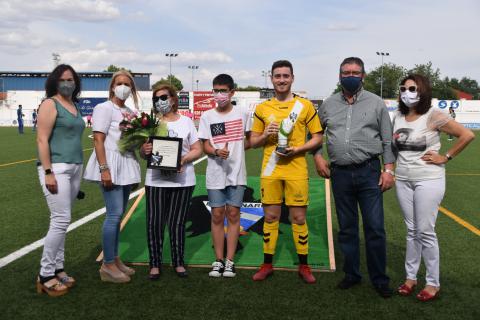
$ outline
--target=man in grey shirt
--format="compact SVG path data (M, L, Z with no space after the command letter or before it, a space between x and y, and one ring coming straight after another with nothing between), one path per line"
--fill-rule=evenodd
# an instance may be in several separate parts
M333 191L340 230L338 236L339 245L344 257L344 267L345 277L337 286L342 289L347 289L361 282L358 224L358 206L360 206L363 222L367 256L367 264L370 280L381 297L390 297L393 293L389 286L389 278L386 274L386 242L384 226L383 198L382 192L392 188L394 181L393 165L395 158L391 148L392 134L392 126L387 108L381 98L363 89L362 84L365 74L363 60L353 57L344 59L340 66L340 80L342 91L333 95L324 101L319 110L322 127L326 129L327 147L330 164L323 158L321 149L316 152L314 159L318 173L325 178L331 178ZM384 169L382 173L379 155L383 158Z

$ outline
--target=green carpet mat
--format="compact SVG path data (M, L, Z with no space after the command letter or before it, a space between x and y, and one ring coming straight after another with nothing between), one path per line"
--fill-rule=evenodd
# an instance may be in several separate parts
M210 214L206 204L208 200L205 184L205 176L197 176L197 181L187 219L185 259L187 265L209 265L215 260L210 231ZM309 228L309 263L313 269L330 269L328 237L327 236L327 218L324 179L310 179L310 203L308 209L307 220ZM146 212L145 199L142 199L122 231L120 235L120 255L124 261L135 263L148 263L149 259L146 235ZM235 261L237 267L257 267L263 262L262 235L263 217L244 231L244 235L240 235ZM280 230L274 262L275 267L296 268L298 261L293 241L291 226L288 220L288 210L284 206L280 223ZM248 190L247 188L244 198L247 207L241 209L242 213L248 211L246 216L255 218L255 213L264 216L261 208L248 208L249 207L258 207L260 202L259 177L248 177ZM163 263L170 263L170 247L167 229L164 240Z

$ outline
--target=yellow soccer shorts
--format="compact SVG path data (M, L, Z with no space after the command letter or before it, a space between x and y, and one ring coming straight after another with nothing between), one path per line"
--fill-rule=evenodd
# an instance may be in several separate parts
M308 191L309 193L308 179L294 180L268 179L263 178L261 180L261 199L263 204L272 205L276 204L281 205L284 199L287 206L308 206Z

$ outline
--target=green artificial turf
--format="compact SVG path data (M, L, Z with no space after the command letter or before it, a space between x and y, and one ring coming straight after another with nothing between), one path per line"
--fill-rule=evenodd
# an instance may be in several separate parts
M364 280L362 284L346 291L335 289L336 283L342 279L342 257L337 248L336 234L339 229L333 212L333 226L337 272L316 274L319 283L312 285L303 284L295 273L278 271L266 281L258 283L251 280L254 270L239 270L235 279L209 279L205 268L190 268L188 279L179 279L170 268L165 268L158 283L147 280L148 266L134 266L137 272L131 283L123 285L100 283L96 258L100 250L102 216L68 234L66 241L66 267L68 272L78 280L78 286L59 299L35 294L34 280L39 269L41 248L0 269L0 319L231 319L480 319L479 303L480 299L480 238L445 215L439 214L436 228L439 240L441 256L441 297L430 303L418 303L414 297L396 297L386 300L379 297L370 286L366 271L364 253L361 261ZM43 237L48 229L49 215L44 198L40 191L34 161L8 166L0 166L0 258ZM476 139L463 153L447 164L447 191L442 205L477 228L480 228L479 202L480 168L479 131ZM387 240L388 270L393 288L404 280L405 230L402 216L393 190L385 193L384 200ZM35 158L35 136L25 127L26 134L20 137L15 128L0 128L0 164ZM81 183L87 198L74 204L72 222L104 206L97 186L90 183ZM261 156L260 151L248 151L247 156L248 176L258 176ZM205 174L204 162L196 166L197 174ZM453 144L443 136L442 141L444 150ZM91 148L92 143L85 133L84 148ZM419 286L424 284L424 267L419 274ZM91 151L85 151L86 161ZM364 240L361 235L362 253ZM317 176L312 169L311 176Z
M195 189L187 216L185 254L185 262L189 265L210 265L215 259L210 232L210 215L203 202L208 200L205 184L205 176L198 174ZM326 213L324 179L310 179L311 200L308 208L309 244L309 263L314 269L330 270L327 231L327 217ZM146 229L146 208L145 199L143 198L120 234L120 241L119 252L124 261L139 263L149 263ZM263 219L261 219L239 238L239 245L235 258L236 267L258 267L263 261L263 241L261 232ZM290 222L281 219L279 235L275 257L275 266L292 269L296 269L298 261L292 235ZM248 177L248 187L253 190L253 199L260 199L259 177ZM171 262L168 228L165 228L163 261L166 265Z

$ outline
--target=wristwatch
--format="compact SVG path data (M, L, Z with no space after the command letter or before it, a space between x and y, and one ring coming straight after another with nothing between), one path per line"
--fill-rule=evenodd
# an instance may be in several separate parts
M451 160L454 158L448 153L446 153L445 156L449 162Z
M395 176L395 172L393 170L389 169L384 169L384 172L391 174L389 175Z
M214 152L214 156L218 157L217 152L219 149L215 149Z
M45 175L49 175L54 173L53 172L49 167L49 169L45 169Z
M103 164L99 166L100 173L101 172L102 172L109 169L109 168L108 164Z

